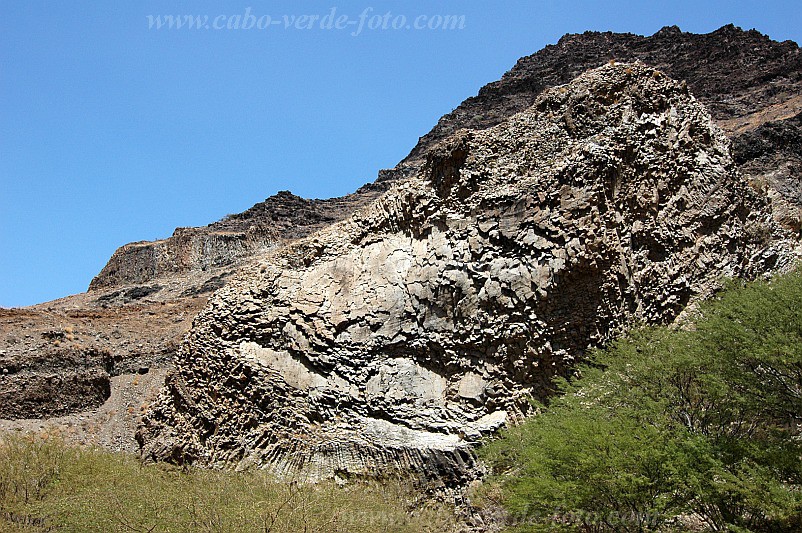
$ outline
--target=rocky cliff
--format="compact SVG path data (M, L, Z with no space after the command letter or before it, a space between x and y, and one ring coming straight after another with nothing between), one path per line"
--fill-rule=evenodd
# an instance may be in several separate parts
M230 215L224 219L204 227L176 229L172 236L162 240L131 243L120 247L90 285L89 290L94 291L125 285L146 284L156 279L194 272L207 272L211 273L220 268L238 264L287 240L304 236L341 219L376 197L376 193L366 190L359 194L324 200L310 200L299 197L287 191L280 192L242 213Z
M792 259L766 203L735 170L728 139L685 84L640 64L609 64L542 93L529 108L486 130L458 130L426 153L426 163L418 174L393 186L383 197L345 221L262 257L260 265L244 269L211 299L179 351L176 371L168 377L167 388L146 416L139 435L145 455L154 459L211 464L258 464L283 476L313 479L353 474L384 475L401 471L459 480L470 476L474 467L470 444L529 411L528 398L548 396L552 377L567 372L589 347L603 343L636 321L650 323L672 320L692 299L710 293L722 275L741 276L780 267Z

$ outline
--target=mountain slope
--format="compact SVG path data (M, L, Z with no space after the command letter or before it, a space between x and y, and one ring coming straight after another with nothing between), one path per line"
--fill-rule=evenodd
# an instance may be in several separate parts
M441 120L396 168L379 172L378 180L345 197L328 200L307 200L281 192L249 210L202 228L183 228L163 241L135 243L121 247L85 293L21 310L3 310L0 319L0 397L0 418L41 418L90 409L114 395L118 382L134 383L137 369L168 367L179 342L210 295L242 268L292 239L301 238L350 216L352 212L373 202L396 181L416 175L427 160L425 155L446 137L463 128L487 129L533 104L541 90L569 81L586 69L605 64L611 59L643 61L680 80L685 79L690 89L712 111L713 119L732 137L735 163L759 193L770 197L774 216L782 225L798 233L800 225L800 101L802 72L798 45L791 42L778 43L757 32L727 26L708 35L685 34L672 26L648 37L626 34L589 32L562 37L559 43L520 60L501 80L489 84ZM131 427L152 390L137 392L109 416L127 419L120 427ZM137 449L131 435L120 433L113 438L127 450ZM95 376L96 386L83 390L69 385L81 382L81 376ZM75 417L75 427L102 427L106 418L90 425ZM41 424L40 420L7 424L11 427ZM87 411L79 416L93 420L96 415Z
M802 56L798 45L790 41L778 43L754 30L746 31L729 25L711 33L702 35L682 32L676 27L667 27L648 37L631 34L590 32L566 35L556 44L523 58L498 81L490 83L439 120L433 129L421 138L410 154L393 169L380 172L376 181L345 197L328 200L306 200L284 194L274 196L231 220L218 222L205 228L185 230L165 241L127 245L116 252L106 267L94 280L90 289L129 283L143 283L163 275L206 267L211 263L219 266L235 264L277 243L281 237L301 237L316 231L323 224L341 220L357 208L370 202L393 181L410 175L424 163L425 155L436 143L460 129L486 129L529 107L544 89L568 82L587 69L595 68L611 60L630 62L639 61L665 72L668 76L687 83L692 93L706 105L714 119L729 133L740 135L770 121L784 120L802 112ZM781 179L783 185L774 186L775 180L770 180L771 190L788 204L793 212L782 217L782 221L794 229L799 230L799 199L785 194L786 182L798 187L801 177L797 166ZM187 256L186 233L191 231L194 249L201 250L194 260L160 261L159 257ZM747 167L750 175L758 176L770 169L770 165L758 164ZM791 121L785 125L800 133L799 125Z

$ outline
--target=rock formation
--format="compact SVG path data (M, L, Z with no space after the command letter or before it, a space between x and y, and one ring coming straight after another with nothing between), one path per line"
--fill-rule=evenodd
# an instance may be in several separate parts
M161 301L142 303L148 296L122 304L125 298L136 296L131 288L101 306L96 302L97 295L78 295L37 308L0 310L0 419L22 419L49 418L97 408L109 398L114 377L125 375L135 376L140 370L168 366L174 356L180 336L189 328L192 319L206 302L204 297L184 298L177 302ZM125 417L128 406L139 413L143 399L135 400L118 414ZM137 451L132 435L128 435L126 451ZM116 296L117 290L103 296Z
M161 241L133 243L119 248L87 292L25 309L0 311L0 419L39 418L38 424L49 417L73 413L82 426L131 428L151 392L127 399L120 409L112 407L117 384L137 382L138 368L157 368L147 382L159 386L155 377L170 367L178 343L211 294L225 285L238 269L253 264L263 254L275 253L284 243L310 235L350 216L356 210L365 207L398 182L424 173L428 156L446 149L437 145L462 129L486 130L531 107L544 89L567 83L586 70L615 59L629 62L640 61L682 81L711 112L713 120L733 139L732 149L736 166L762 198L768 198L776 221L800 235L802 125L802 56L795 42L776 42L759 33L728 26L706 35L689 34L671 26L651 36L592 32L564 36L559 42L521 60L500 80L489 84L439 121L433 130L421 138L408 157L393 169L380 171L377 180L344 197L327 200L305 200L284 191L241 213L201 228L183 228ZM130 432L113 436L114 449L137 450ZM110 384L112 397L103 408L115 417L110 423L91 410L108 397ZM26 421L0 420L0 427L25 427ZM94 435L78 432L76 439L91 440ZM760 268L769 268L772 258L769 252Z
M88 292L25 309L0 310L0 420L49 418L94 409L109 399L116 377L135 376L139 369L169 367L179 341L211 293L223 286L239 265L245 264L258 254L341 219L380 194L367 188L359 194L326 200L307 200L283 191L241 213L201 228L179 228L169 239L128 244L117 250L103 270L93 279ZM127 420L114 422L121 428L135 427L141 406L153 391L145 390L141 398L133 398L121 409L110 409ZM134 452L138 450L132 431L127 435L113 435L114 448ZM79 433L82 441L92 440L95 434ZM98 427L107 421L97 421L90 426Z
M217 268L238 264L284 241L304 236L349 215L353 210L375 198L377 193L365 190L360 194L325 200L306 200L284 190L240 214L230 215L222 220L201 228L177 228L171 237L162 240L131 243L119 248L89 286L90 291L125 285L145 284L155 279L195 272L212 272Z
M458 130L429 151L421 171L345 221L263 256L259 265L244 269L209 301L179 351L176 371L168 377L166 390L146 416L138 436L146 456L154 459L211 464L262 465L285 477L312 479L354 474L383 475L401 471L459 480L472 475L471 443L529 410L528 398L548 395L552 377L567 372L589 347L605 342L636 321L651 323L672 320L693 298L709 293L722 275L739 276L777 267L790 260L766 204L735 171L728 140L685 85L641 64L611 64L585 73L567 85L546 90L529 108L486 130Z
M661 70L670 77L687 83L692 93L706 105L715 121L726 122L724 129L733 133L749 117L760 111L784 104L802 111L798 99L802 85L802 55L797 44L791 41L777 42L755 30L744 31L729 24L707 35L683 32L675 26L665 27L650 37L627 33L591 32L564 35L557 43L518 60L515 66L500 79L481 88L477 96L469 98L449 114L443 116L432 130L423 137L408 159L413 160L437 141L462 128L484 129L499 123L509 116L530 106L544 89L568 82L587 69L594 68L610 60L629 62L639 61Z
M798 235L802 229L802 112L791 117L763 122L754 129L749 129L734 137L733 150L735 161L744 175L748 176L753 186L768 195L772 204L775 220ZM802 95L798 99L802 104Z

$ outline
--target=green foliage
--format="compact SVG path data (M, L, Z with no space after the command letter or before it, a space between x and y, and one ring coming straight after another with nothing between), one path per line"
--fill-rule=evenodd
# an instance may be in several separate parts
M678 331L661 328L641 330L595 354L572 383L560 382L563 394L542 408L542 414L507 432L503 438L488 444L483 453L495 469L502 492L501 500L517 530L636 531L683 528L681 517L696 517L712 530L755 531L798 531L802 526L802 444L799 431L802 420L802 275L796 272L773 280L732 287L701 308L692 329Z
M176 468L163 465L143 465L131 457L95 450L70 447L58 440L6 435L0 438L0 531L129 532L205 531L212 532L297 532L450 531L455 529L454 513L442 506L420 501L413 488L399 481L352 484L340 487L332 483L313 485L277 482L262 472L239 473L227 471Z

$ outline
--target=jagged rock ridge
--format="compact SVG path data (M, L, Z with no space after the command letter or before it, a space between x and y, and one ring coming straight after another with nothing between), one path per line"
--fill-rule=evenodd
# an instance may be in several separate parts
M155 279L200 271L209 271L208 280L219 274L219 268L238 264L287 240L304 236L345 217L358 207L376 197L376 192L365 191L360 194L325 200L306 200L287 191L282 191L242 213L230 215L222 220L204 227L177 228L171 237L162 240L131 243L120 247L102 270L91 282L89 289L95 291L123 285L145 284Z
M155 459L212 464L257 464L284 476L316 479L343 474L375 475L403 471L462 481L473 474L472 442L528 411L528 397L548 395L552 376L568 371L587 348L607 341L636 320L650 323L671 320L695 297L708 293L722 275L749 275L789 260L782 246L768 247L778 235L766 205L735 171L727 139L686 86L646 66L616 64L592 70L566 85L545 91L530 108L487 130L457 132L429 152L423 170L347 220L263 257L261 266L246 269L213 297L184 342L164 393L147 415L138 436L146 456Z

